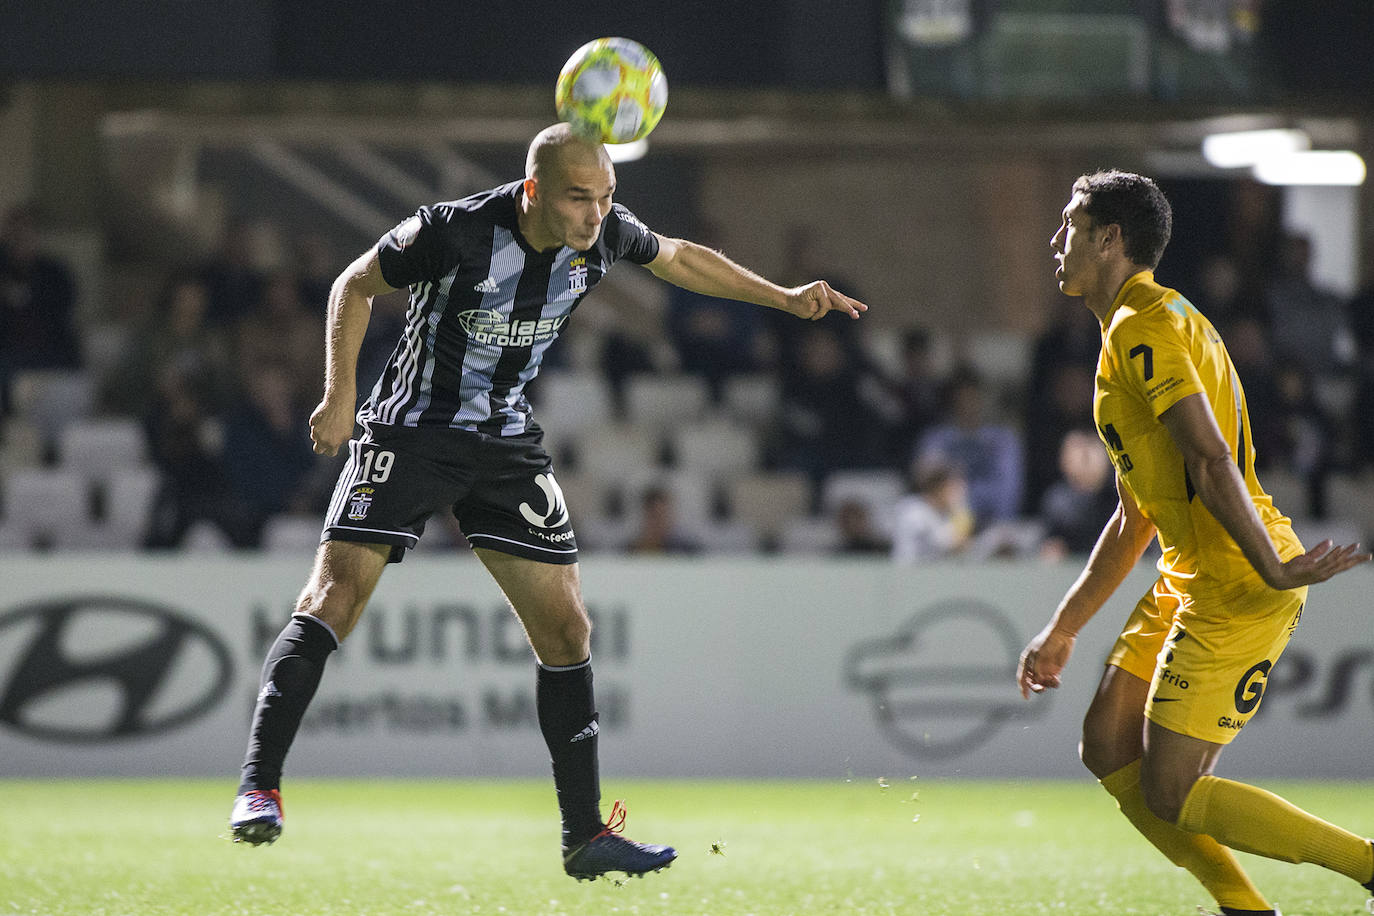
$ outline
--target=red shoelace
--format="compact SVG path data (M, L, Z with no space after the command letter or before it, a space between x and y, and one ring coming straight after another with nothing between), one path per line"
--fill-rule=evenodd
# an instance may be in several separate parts
M610 816L607 820L603 829L592 838L593 841L612 834L619 834L623 829L627 816L627 810L622 799L614 801Z

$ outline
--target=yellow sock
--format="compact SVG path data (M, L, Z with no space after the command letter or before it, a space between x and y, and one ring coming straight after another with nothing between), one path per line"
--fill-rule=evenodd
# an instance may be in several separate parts
M1135 828L1173 863L1191 873L1216 900L1219 905L1238 910L1271 910L1271 906L1250 880L1231 851L1211 837L1202 833L1186 831L1161 819L1148 810L1140 786L1141 761L1137 760L1101 779L1101 784L1116 800L1120 809Z
M1280 861L1318 864L1364 884L1374 878L1374 850L1369 841L1305 812L1278 796L1259 788L1212 776L1203 776L1197 780L1186 799L1177 824L1184 830L1210 835L1227 846Z

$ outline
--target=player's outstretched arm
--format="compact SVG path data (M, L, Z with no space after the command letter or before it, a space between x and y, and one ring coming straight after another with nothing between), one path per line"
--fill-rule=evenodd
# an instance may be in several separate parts
M310 417L310 429L313 448L316 453L333 456L352 434L356 404L356 376L358 355L370 320L373 297L394 290L382 277L376 250L372 249L360 256L335 279L330 293L327 322L325 382L323 398Z
M1199 499L1231 536L1266 584L1279 591L1318 583L1371 559L1370 555L1355 544L1336 546L1327 539L1302 555L1285 562L1281 560L1256 510L1234 457L1219 428L1209 405L1201 393L1183 397L1159 417L1183 455L1188 474Z
M786 311L805 319L816 320L831 311L838 311L857 319L869 306L835 290L822 280L789 289L777 285L731 260L722 253L690 241L659 236L659 255L647 265L656 276L675 285L707 295L749 302Z
M1024 697L1060 686L1062 673L1068 662L1081 629L1107 601L1138 561L1155 532L1154 526L1140 512L1133 499L1117 479L1119 502L1117 508L1105 526L1084 568L1061 602L1048 624L1028 644L1020 655L1016 675L1017 683Z

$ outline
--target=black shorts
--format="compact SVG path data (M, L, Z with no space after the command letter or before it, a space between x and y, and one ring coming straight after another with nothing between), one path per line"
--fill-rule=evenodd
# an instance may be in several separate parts
M542 447L543 431L533 423L525 433L505 438L472 431L374 425L348 444L349 457L337 483L326 517L322 539L391 545L390 562L400 562L406 549L416 546L432 512L451 510L469 544L547 563L572 564L578 560L575 537L564 498L552 472L551 459Z

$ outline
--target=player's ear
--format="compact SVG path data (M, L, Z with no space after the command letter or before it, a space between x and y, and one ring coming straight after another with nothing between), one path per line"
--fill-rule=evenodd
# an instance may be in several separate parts
M523 187L524 193L527 199L532 203L536 201L537 197L537 193L538 183L536 179L532 177L528 177L524 180Z

